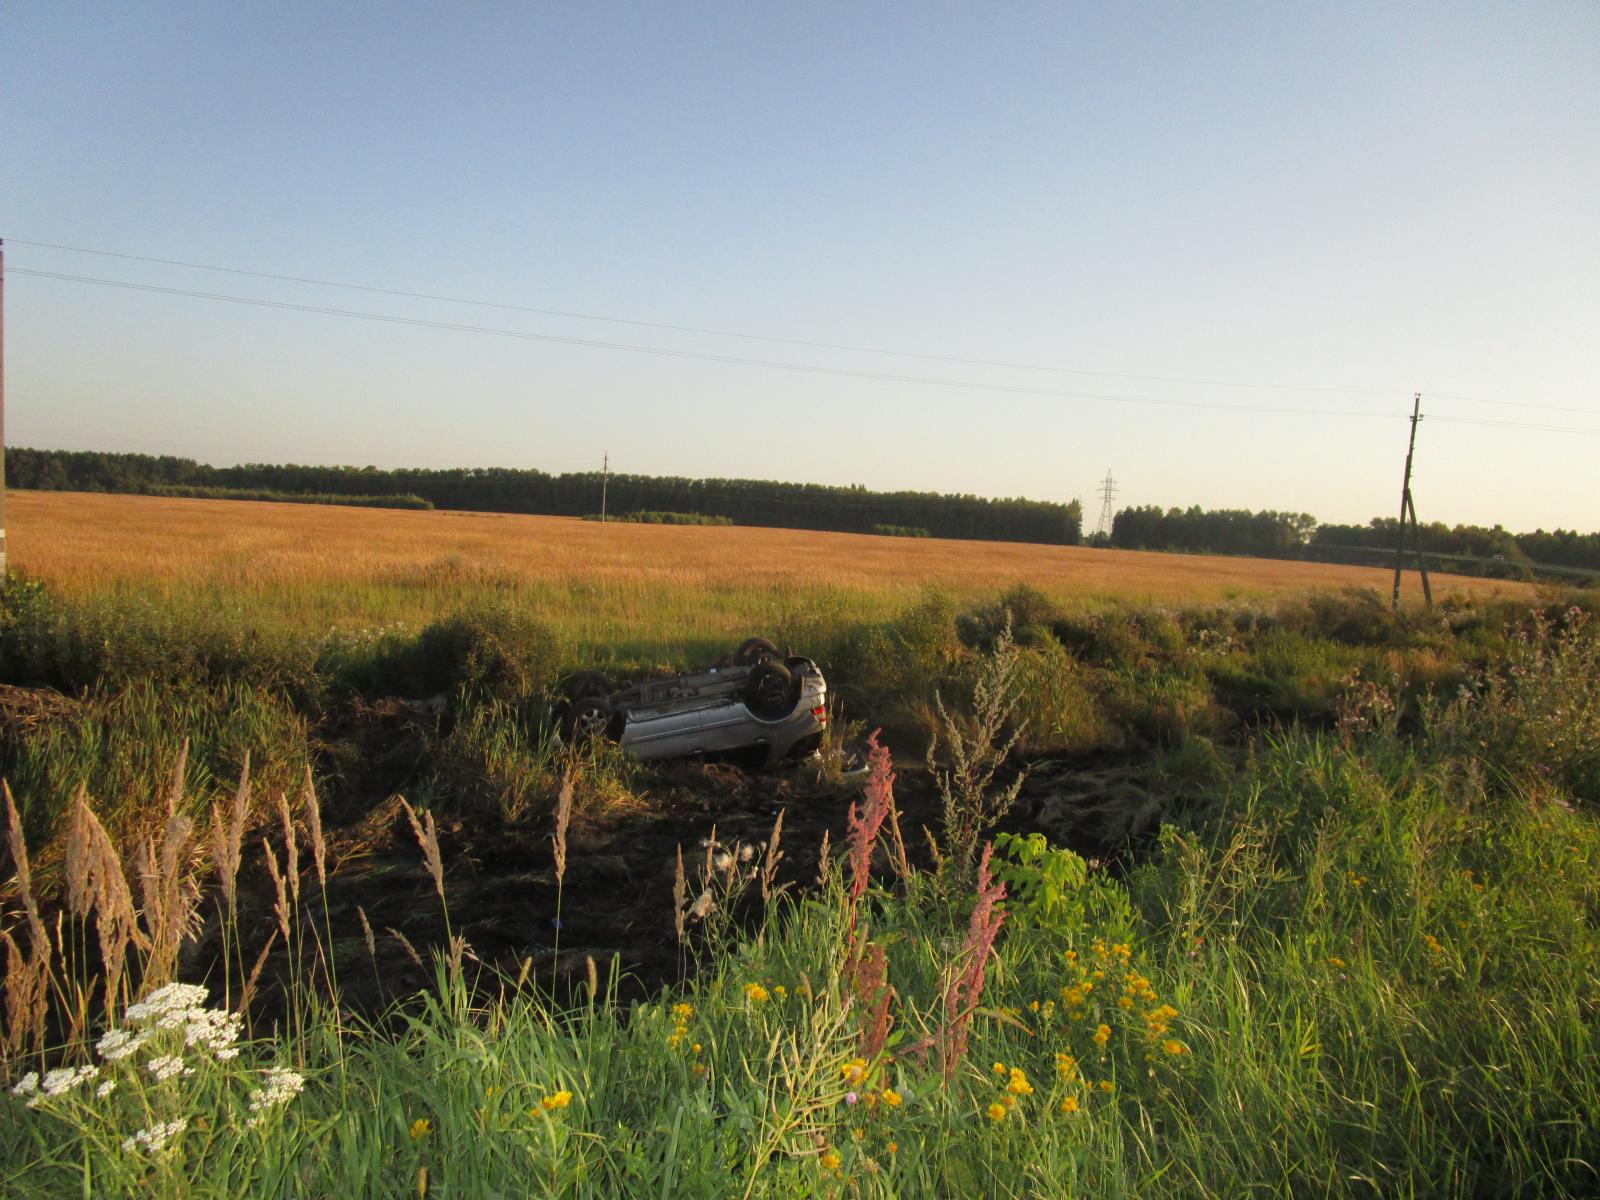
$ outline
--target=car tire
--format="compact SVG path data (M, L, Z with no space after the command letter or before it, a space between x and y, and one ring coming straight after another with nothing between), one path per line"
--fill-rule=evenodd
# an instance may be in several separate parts
M736 651L734 657L735 664L741 666L754 666L763 661L771 659L776 661L780 656L776 646L770 640L760 637L751 637L743 642Z
M759 716L780 716L792 702L791 693L793 678L790 671L781 663L771 659L766 659L755 663L745 687L745 701L751 712Z
M563 689L567 698L574 702L588 696L596 696L609 697L613 689L605 674L595 671L583 671L575 674L566 681Z
M608 698L604 695L590 693L571 701L566 708L563 719L564 733L569 742L583 742L597 736L609 736L614 722L614 714Z

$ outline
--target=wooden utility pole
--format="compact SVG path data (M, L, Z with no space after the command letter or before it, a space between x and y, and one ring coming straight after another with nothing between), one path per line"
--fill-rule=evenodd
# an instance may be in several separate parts
M0 583L4 582L7 576L4 507L5 492L4 453L5 446L4 437L4 262L3 239L0 239Z
M1420 420L1420 392L1414 395L1414 407L1411 419L1410 438L1405 464L1397 540L1392 599L1392 607L1399 610L1402 571L1408 520L1427 606L1432 607L1431 586L1423 553L1420 532L1410 485L1417 427Z
M601 521L603 524L607 519L606 515L608 474L608 451L603 455L602 486Z

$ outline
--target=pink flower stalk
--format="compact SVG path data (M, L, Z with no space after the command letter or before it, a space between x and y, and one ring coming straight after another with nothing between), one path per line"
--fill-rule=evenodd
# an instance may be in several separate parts
M943 1077L948 1083L965 1053L972 1015L980 1003L985 981L987 962L1005 915L997 906L1006 894L1005 884L994 880L990 872L993 843L986 843L979 863L977 899L969 922L969 930L961 951L949 970L949 982L945 995L945 1013L939 1035Z
M855 966L853 982L858 1003L859 1039L859 1055L869 1061L875 1061L885 1047L895 1020L890 1010L896 993L887 980L887 956L884 946L868 943Z
M854 931L859 900L868 887L872 857L878 835L893 806L893 785L895 780L889 749L878 742L878 730L869 736L869 777L865 787L866 805L864 814L853 800L848 815L848 852L852 875L849 897L849 928Z

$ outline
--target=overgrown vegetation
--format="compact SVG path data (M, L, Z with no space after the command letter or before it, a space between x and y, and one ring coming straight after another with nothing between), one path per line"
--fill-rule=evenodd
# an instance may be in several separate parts
M909 526L886 524L874 524L866 531L875 535L886 536L922 538L930 537L929 532L926 528Z
M622 523L709 526L730 526L734 523L729 517L705 513L689 513L654 511L637 511L606 516L598 513L587 514L582 518L587 521L605 521Z
M683 949L680 981L637 1000L607 962L576 963L577 991L551 988L566 943L511 970L478 962L455 909L476 868L453 860L446 830L464 819L511 831L535 818L558 887L567 871L569 820L646 788L648 776L598 747L578 755L544 737L542 699L576 653L526 605L471 603L423 628L312 635L131 601L72 602L23 582L5 592L0 675L10 686L0 762L17 798L7 837L14 874L5 897L7 1087L0 1164L6 1194L543 1194L576 1196L1582 1195L1599 1188L1600 882L1600 643L1590 598L1551 596L1538 605L1460 600L1396 617L1371 593L1325 593L1278 605L1068 610L1026 587L965 608L937 591L881 621L813 607L769 632L817 657L854 711L883 725L901 763L932 760L921 785L876 748L865 789L817 866L796 877L793 835L685 846L659 900ZM448 932L435 946L406 946L433 970L432 986L383 1015L343 1012L339 981L378 967L372 929L333 926L325 796L360 794L326 732L340 712L439 693L451 719L414 717L419 810L397 812ZM1116 844L1066 846L1017 821L1047 766L1131 755L1171 785ZM289 985L283 1011L235 1021L268 941ZM917 785L939 794L938 860L901 810ZM229 948L196 991L158 990L196 966L191 935L205 918L207 945ZM268 883L265 925L240 918L236 891L252 872ZM609 898L567 888L558 911L567 923ZM618 651L607 668L651 667Z
M340 506L424 510L433 510L434 504L410 493L374 495L287 492L261 488L237 488L184 485L153 484L141 490L143 494L188 498L241 500L271 502L323 504Z

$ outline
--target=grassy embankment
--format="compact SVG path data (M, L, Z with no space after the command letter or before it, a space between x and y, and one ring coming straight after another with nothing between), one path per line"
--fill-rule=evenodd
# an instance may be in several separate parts
M559 807L564 763L537 743L537 697L584 639L502 603L418 632L330 636L221 605L13 588L0 641L6 679L86 688L80 712L9 733L6 765L35 848L64 837L64 802L78 773L113 829L155 829L150 892L122 898L102 868L100 904L139 914L148 945L130 950L147 989L173 970L191 878L226 919L233 830L287 813L268 850L285 876L279 924L303 979L288 1019L226 1059L227 1034L149 1043L128 1059L97 1051L103 995L73 989L102 965L95 922L66 921L62 947L12 883L13 980L42 978L44 1003L80 1032L39 1060L24 1008L7 1011L11 1075L49 1063L100 1071L13 1098L0 1129L0 1173L17 1194L220 1194L895 1195L1586 1194L1596 1187L1600 950L1594 806L1600 795L1600 654L1593 622L1567 605L1467 600L1398 622L1357 594L1172 608L1063 608L1038 592L1006 596L1020 647L1007 651L995 592L927 594L918 587L859 617L820 606L766 626L819 654L910 747L943 723L935 697L951 700L968 735L985 691L1013 695L1029 753L1130 746L1188 782L1189 803L1117 878L1058 848L1012 848L996 861L1011 890L997 910L970 860L922 871L900 864L883 777L822 887L770 897L754 931L722 918L763 883L692 862L676 908L703 970L654 1002L615 1012L602 962L587 1004L555 1010L536 977L479 980L463 951L439 947L437 986L384 1035L333 1013L334 980L362 965L323 953L356 931L327 929L321 917L318 806L298 781L317 753L309 729L326 706L401 684L456 687L465 716L435 752L482 762L484 790L421 795L438 814L507 820L502 787L517 755L540 820ZM211 985L211 1004L240 997L256 947L239 947ZM218 805L218 852L184 849L182 813L205 818ZM192 749L174 823L159 785L187 735ZM981 783L952 785L949 813L958 826L995 795ZM235 825L231 783L248 748L257 789ZM702 883L722 902L702 923L687 912ZM648 787L604 758L580 770ZM130 1019L116 995L110 1022L141 1029L157 1018ZM445 905L451 863L429 862ZM60 855L100 844L81 827ZM419 855L434 842L425 811Z

